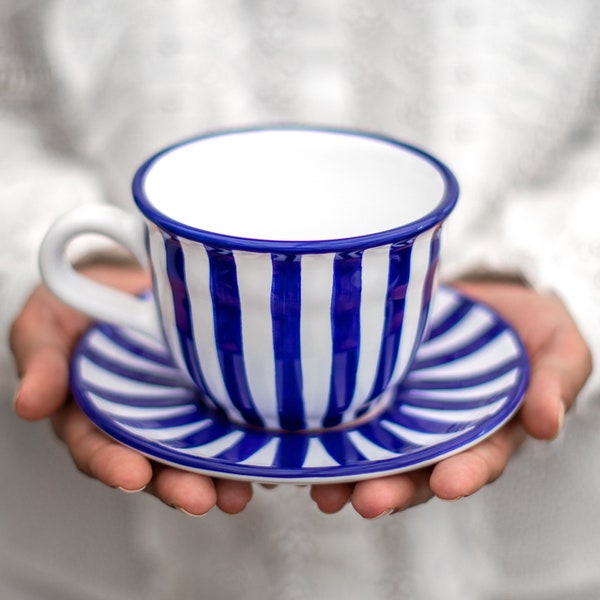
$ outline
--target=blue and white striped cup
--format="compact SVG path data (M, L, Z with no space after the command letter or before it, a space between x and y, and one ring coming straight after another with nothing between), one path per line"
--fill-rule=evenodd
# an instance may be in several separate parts
M170 147L144 162L133 178L133 195L144 220L110 207L86 207L65 216L49 231L39 255L42 272L48 287L64 301L102 321L135 329L166 342L176 364L209 404L234 421L269 429L306 430L339 426L364 417L383 406L391 388L403 379L423 335L434 290L440 247L440 227L456 203L459 188L453 175L441 162L423 151L387 137L348 130L279 126L210 133ZM154 281L153 299L136 298L81 277L65 259L65 247L75 237L89 232L107 235L130 250L144 264L151 265Z

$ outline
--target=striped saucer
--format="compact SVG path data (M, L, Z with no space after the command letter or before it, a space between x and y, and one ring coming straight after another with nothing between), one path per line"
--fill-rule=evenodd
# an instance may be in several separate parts
M268 482L311 483L352 481L408 471L431 464L467 448L486 438L512 417L521 403L528 380L529 364L523 347L515 332L495 312L447 287L441 287L437 295L428 336L419 349L414 363L404 383L387 393L394 394L383 412L343 429L304 433L267 431L233 423L203 406L196 391L190 389L172 364L167 349L159 343L130 330L102 324L93 327L80 342L72 362L71 386L77 402L92 421L108 435L154 460L183 469L223 478Z

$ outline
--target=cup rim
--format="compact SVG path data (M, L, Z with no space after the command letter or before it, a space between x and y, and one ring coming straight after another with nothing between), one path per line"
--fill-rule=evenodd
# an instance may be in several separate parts
M134 200L138 208L147 219L166 232L192 241L233 250L242 250L258 252L316 253L348 251L381 246L417 235L441 223L453 210L458 199L459 187L456 177L446 165L428 152L419 147L383 134L350 128L321 126L276 124L214 130L179 141L164 148L151 156L136 170L132 183L132 191ZM442 196L435 208L416 220L390 229L357 236L317 240L278 240L242 237L213 232L185 224L170 217L155 208L147 197L144 188L145 179L154 164L163 156L183 146L219 136L243 134L263 131L303 131L329 133L361 137L386 143L418 156L430 164L442 178L444 189Z

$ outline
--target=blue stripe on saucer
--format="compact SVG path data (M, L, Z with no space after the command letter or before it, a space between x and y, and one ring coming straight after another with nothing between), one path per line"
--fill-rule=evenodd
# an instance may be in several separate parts
M106 354L99 365L90 365L97 357L87 351L98 331L96 326L82 339L73 357L71 383L74 396L83 410L100 429L117 440L155 460L183 469L219 477L274 482L319 483L351 481L403 472L423 467L480 442L513 416L521 403L528 380L529 368L526 354L516 334L493 311L466 298L451 289L441 287L439 293L444 307L452 306L453 317L433 311L433 332L444 332L443 353L451 352L453 344L457 354L469 356L463 345L470 346L474 359L486 344L471 339L472 326L462 329L459 314L466 316L473 305L485 312L490 323L501 327L512 343L498 345L498 354L487 354L485 369L466 380L452 373L452 361L440 364L443 373L436 380L420 381L417 370L410 373L403 386L398 387L390 405L364 422L319 432L276 432L232 423L203 403L199 395L185 386L184 378L178 387L159 386L137 374L130 380L118 363L118 358L132 349L129 345L115 349L114 344L95 344L94 351ZM423 343L422 352L429 358L435 357L435 336ZM134 365L139 357L133 350L128 365Z

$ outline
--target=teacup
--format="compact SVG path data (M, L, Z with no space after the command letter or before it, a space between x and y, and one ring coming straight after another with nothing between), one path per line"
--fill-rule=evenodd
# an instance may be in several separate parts
M403 380L423 336L436 283L441 225L455 206L459 190L454 176L441 162L422 150L387 137L350 130L289 126L278 126L214 132L175 145L156 154L140 167L133 180L133 196L143 219L110 206L84 207L61 218L47 234L40 253L41 272L48 287L65 302L98 319L142 332L165 342L177 367L210 405L233 421L274 430L311 430L341 426L369 416L384 405L394 386ZM84 233L100 233L127 247L142 264L151 266L154 286L152 299L134 297L82 277L64 257L69 241Z

